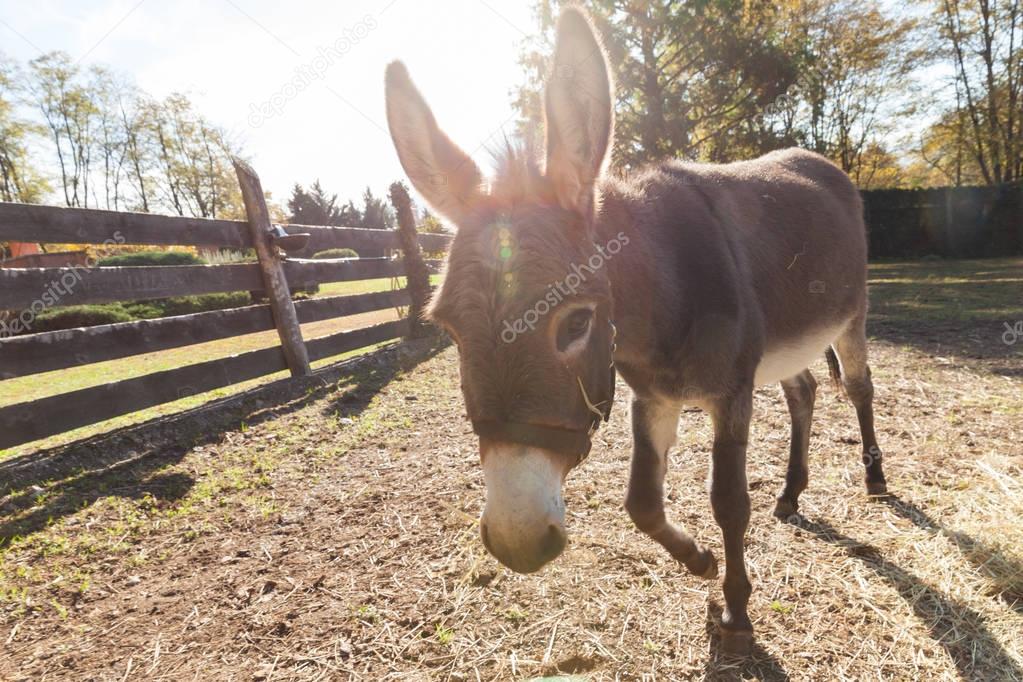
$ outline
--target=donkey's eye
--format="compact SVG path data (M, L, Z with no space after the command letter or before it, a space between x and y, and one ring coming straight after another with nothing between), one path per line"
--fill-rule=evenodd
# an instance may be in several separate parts
M571 343L584 337L589 331L593 315L593 311L587 308L583 308L574 311L567 316L561 323L558 330L557 339L558 350L563 352Z

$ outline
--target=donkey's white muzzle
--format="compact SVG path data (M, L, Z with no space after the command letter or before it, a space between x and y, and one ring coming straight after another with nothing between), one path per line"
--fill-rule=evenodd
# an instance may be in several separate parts
M564 529L565 510L562 494L562 484L567 471L562 456L548 451L510 443L481 441L482 463L487 493L485 508L480 523L481 537L489 552L506 566L519 573L528 573L537 571L560 554L566 545L566 535Z

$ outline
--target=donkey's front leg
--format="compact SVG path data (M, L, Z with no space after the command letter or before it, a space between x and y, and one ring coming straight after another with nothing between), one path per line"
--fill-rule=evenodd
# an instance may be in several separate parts
M712 456L711 489L711 503L715 519L722 530L725 550L725 576L723 588L726 606L722 614L722 650L733 655L749 655L752 643L752 625L747 613L747 605L751 592L744 561L744 537L750 517L750 500L747 489L746 466L746 452L752 407L752 390L748 389L717 402L711 409L715 433Z
M711 580L717 576L717 565L712 553L699 547L689 535L667 520L664 507L663 483L666 472L668 450L675 443L680 409L677 405L666 402L636 398L632 404L634 447L628 491L625 506L636 526L667 549L674 558L685 565L692 574Z

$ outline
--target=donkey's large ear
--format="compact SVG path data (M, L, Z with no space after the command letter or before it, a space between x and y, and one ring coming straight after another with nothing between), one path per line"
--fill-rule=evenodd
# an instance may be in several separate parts
M481 191L482 176L476 164L440 130L428 105L413 83L404 64L397 61L388 65L386 72L386 106L389 129L401 163L412 184L436 212L458 223Z
M571 7L563 11L559 20L552 71L547 84L545 106L547 159L546 172L554 184L559 201L563 207L580 211L585 217L591 215L594 201L594 186L603 169L613 135L612 85L604 51L585 12L578 8Z

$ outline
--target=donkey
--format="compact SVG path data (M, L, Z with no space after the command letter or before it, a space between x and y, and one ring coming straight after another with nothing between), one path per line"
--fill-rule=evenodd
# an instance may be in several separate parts
M723 650L744 656L752 646L752 626L746 610L751 588L744 562L744 536L751 512L745 470L753 387L780 381L791 416L791 445L784 486L777 498L776 516L792 516L808 480L807 453L817 383L806 367L824 351L857 411L864 449L867 493L878 496L887 490L873 426L871 382L866 343L866 239L859 195L847 176L823 157L796 148L725 166L668 161L617 179L604 172L613 138L613 93L605 53L584 10L568 7L559 18L552 72L545 90L545 163L539 164L528 151L511 144L500 154L496 178L487 186L474 162L441 131L402 62L389 64L386 74L387 118L401 164L414 186L434 209L457 227L442 280L428 313L457 343L465 408L477 435L487 495L479 529L485 547L514 572L534 572L559 555L567 543L562 485L569 471L587 457L593 432L611 411L616 369L632 390L633 454L625 506L634 523L697 577L717 577L716 558L665 517L664 494L667 454L675 442L681 408L694 404L712 416L714 435L709 490L714 517L723 534L725 607L720 622Z

